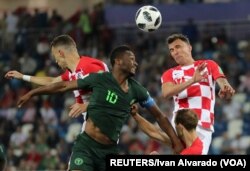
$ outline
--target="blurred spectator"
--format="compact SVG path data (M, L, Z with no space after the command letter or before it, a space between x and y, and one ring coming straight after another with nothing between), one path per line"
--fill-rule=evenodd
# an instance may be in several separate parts
M56 9L53 9L52 12L52 14L48 22L49 22L49 26L52 28L56 28L62 23L63 19L61 15L59 15Z
M82 46L83 44L83 47L86 47L91 40L92 39L91 35L92 37L92 30L90 18L88 11L89 10L84 9L86 10L83 10L81 14L77 25L80 27L83 33L84 38L83 42Z
M43 105L40 110L41 115L44 123L49 126L57 127L58 121L58 119L56 115L55 111L52 107L49 101L45 100L43 103Z
M20 72L21 70L21 72L29 75L33 75L35 72L37 65L36 61L31 57L30 57L28 53L24 53L23 56L20 57L19 61L21 68ZM28 66L30 67L27 67Z
M6 23L6 33L5 38L6 48L8 49L12 49L12 44L14 41L14 37L18 30L17 26L18 24L18 19L19 21L18 15L17 17L13 11L13 13L9 12L11 13L8 13L5 21Z
M41 11L37 8L35 8L33 17L32 26L35 28L46 28L48 25L48 16L46 11Z

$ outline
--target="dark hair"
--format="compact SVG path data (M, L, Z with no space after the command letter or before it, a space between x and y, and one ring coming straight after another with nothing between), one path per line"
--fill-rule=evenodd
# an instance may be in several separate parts
M170 44L176 40L179 39L189 44L190 44L190 42L187 36L186 36L182 34L176 34L178 33L170 35L167 39L167 44Z
M198 123L198 117L197 115L193 110L189 109L180 109L179 111L178 109L175 120L176 125L180 123L181 124L189 131L195 129Z
M76 44L72 37L71 37L68 35L61 35L56 37L55 37L51 43L51 47L62 46L60 45L67 46L72 46L76 47Z
M113 66L115 62L115 59L121 56L126 51L131 51L131 48L129 46L125 45L120 45L122 46L119 46L113 49L109 56L110 60L111 66Z

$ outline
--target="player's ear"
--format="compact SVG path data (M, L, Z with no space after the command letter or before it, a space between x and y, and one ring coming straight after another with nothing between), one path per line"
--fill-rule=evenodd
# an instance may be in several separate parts
M65 55L63 51L59 49L58 52L62 58L63 57L65 56Z
M190 44L189 47L190 51L192 51L192 46Z
M121 58L116 58L115 61L119 66L120 64L121 66L122 62Z

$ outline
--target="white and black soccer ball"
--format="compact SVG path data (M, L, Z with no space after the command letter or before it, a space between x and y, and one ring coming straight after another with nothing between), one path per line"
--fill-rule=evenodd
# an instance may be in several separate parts
M162 17L160 12L156 7L149 5L145 6L143 6L137 10L135 18L136 24L139 29L146 32L151 32L157 30L160 26L162 22Z

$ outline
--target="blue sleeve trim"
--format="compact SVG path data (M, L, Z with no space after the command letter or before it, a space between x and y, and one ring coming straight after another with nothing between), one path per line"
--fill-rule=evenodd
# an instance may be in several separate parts
M155 103L154 99L153 98L149 96L147 100L140 102L139 102L141 106L141 107L148 108L154 105Z

